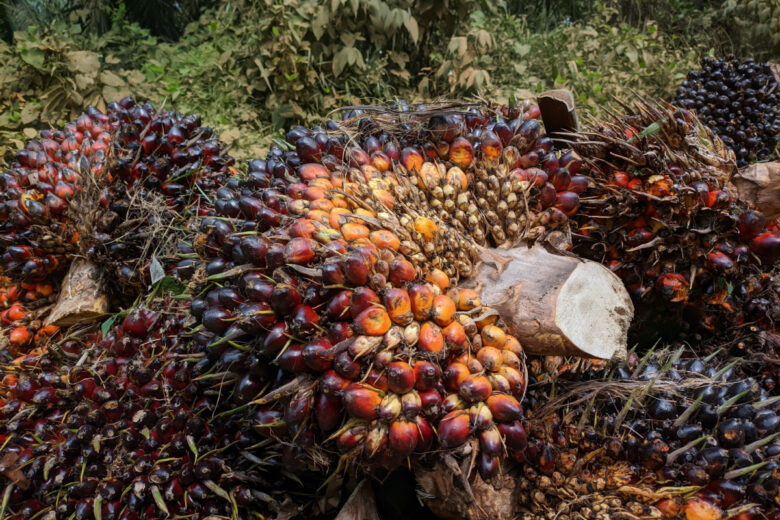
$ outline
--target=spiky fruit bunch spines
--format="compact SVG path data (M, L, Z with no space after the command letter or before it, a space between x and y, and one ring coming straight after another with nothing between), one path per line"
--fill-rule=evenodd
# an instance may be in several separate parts
M194 211L202 194L213 193L224 181L234 160L226 155L221 144L213 138L211 129L202 127L199 116L157 111L149 104L138 105L128 97L119 103L111 103L106 114L92 108L61 130L41 132L41 139L29 141L8 170L0 174L0 221L2 252L0 268L7 274L17 273L26 281L35 282L67 264L72 254L78 252L105 266L112 265L118 284L144 286L148 278L148 263L154 252L159 256L171 253L165 238L171 238L170 229L183 223L182 213Z
M520 486L530 503L547 512L573 515L602 502L613 502L611 506L641 515L662 514L672 519L688 510L709 507L724 518L751 503L754 515L776 511L780 481L778 474L780 412L775 373L756 369L749 361L718 363L711 359L684 358L683 351L664 351L639 358L633 353L626 362L616 366L604 376L591 380L561 377L554 385L534 385L528 394L526 427L528 434L528 448L512 456L531 465L524 469ZM592 492L590 499L574 500Z
M738 167L755 161L771 159L780 140L780 87L769 65L756 63L751 59L745 60L703 58L701 70L690 71L687 78L678 89L674 104L696 112L707 125L711 127L736 154Z
M572 146L590 158L592 183L584 194L581 209L575 216L574 253L603 262L618 274L631 292L640 314L652 309L651 313L659 317L657 301L676 312L691 311L687 324L720 333L732 326L752 322L771 329L780 308L778 296L777 262L780 257L780 230L776 221L769 221L728 192L726 183L733 170L733 154L690 113L682 109L645 106L583 134L582 141ZM666 320L666 326L676 327L680 320Z

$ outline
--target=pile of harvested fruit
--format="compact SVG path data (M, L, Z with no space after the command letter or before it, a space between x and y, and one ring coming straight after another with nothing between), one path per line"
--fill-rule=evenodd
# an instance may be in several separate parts
M431 513L450 518L614 518L613 514L698 518L758 518L780 507L778 356L780 225L736 197L727 182L737 166L734 154L687 109L642 105L621 117L553 142L544 132L538 107L530 101L516 107L455 104L352 108L318 128L295 127L241 173L214 134L197 116L166 112L125 99L30 141L0 177L0 360L0 519L97 519L333 517L354 486L354 476L380 480L400 467L412 468Z

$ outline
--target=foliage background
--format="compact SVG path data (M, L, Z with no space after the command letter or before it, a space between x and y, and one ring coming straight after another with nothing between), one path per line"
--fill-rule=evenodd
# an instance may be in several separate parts
M780 0L493 0L134 0L0 0L0 157L7 160L11 152L42 128L64 123L91 104L103 109L107 102L129 95L201 114L233 147L237 158L258 156L272 135L282 127L298 122L315 123L341 104L384 103L397 98L415 101L439 97L483 96L508 101L560 86L574 90L582 110L597 116L635 91L652 98L671 98L675 88L704 54L749 56L776 60L780 54Z

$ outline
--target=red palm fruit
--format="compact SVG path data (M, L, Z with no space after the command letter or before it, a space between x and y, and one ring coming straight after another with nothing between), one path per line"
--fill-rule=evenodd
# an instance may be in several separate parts
M354 168L358 168L370 162L370 158L365 151L358 147L354 147L349 150L348 154L349 160L349 164Z
M253 415L254 421L253 427L256 431L265 437L276 436L282 436L286 434L289 429L283 420L283 415L281 411L270 408L262 408Z
M516 396L520 396L524 395L525 387L525 379L523 373L518 370L503 364L497 373L504 377L508 382L512 391L512 394Z
M499 432L502 436L507 447L511 450L524 450L527 445L527 435L520 421L515 421L508 423L499 423L498 428Z
M340 398L322 393L318 395L316 401L315 412L317 423L321 431L326 432L335 429L339 424L341 420L341 402Z
M564 191L557 194L555 203L555 207L566 215L568 216L572 216L576 213L579 206L579 195L573 191Z
M386 249L397 251L400 247L400 240L397 235L387 230L378 230L370 232L369 239L379 250Z
M307 367L302 358L302 353L303 345L296 343L288 344L276 361L281 369L291 373L302 373L306 371Z
M663 297L672 302L683 302L688 300L688 292L689 286L688 282L684 276L676 273L667 273L660 276L656 281L656 286Z
M741 240L748 241L754 238L764 230L766 224L766 220L763 214L758 211L750 209L740 214L737 225Z
M379 417L380 419L388 422L393 420L401 414L402 406L402 402L398 395L392 393L388 393L383 398L378 408Z
M492 426L480 432L479 439L481 451L487 454L495 457L503 454L504 448L501 436L496 426Z
M300 218L293 223L288 229L288 232L291 237L308 239L314 236L317 232L318 228L310 219ZM306 250L305 245L300 248L304 251Z
M343 267L342 267L346 280L353 285L360 287L365 286L368 282L371 266L370 261L361 254L355 252L347 255L343 260Z
M486 377L482 375L470 374L461 384L458 388L459 395L468 401L473 402L479 402L484 401L492 394L492 386Z
M290 321L290 326L293 331L297 331L299 333L306 333L313 332L317 329L319 321L319 317L312 307L303 304L299 304L293 310Z
M359 446L363 445L368 433L368 429L366 425L360 424L351 427L339 435L336 442L338 450L343 453L351 451Z
M440 393L434 389L418 392L421 403L421 414L422 414L432 420L437 419L441 412L442 397Z
M391 160L389 156L383 152L379 151L375 151L370 157L371 165L375 167L378 171L383 172L387 171L391 165Z
M411 307L411 300L406 290L399 288L389 288L383 295L383 301L392 322L401 325L406 325L410 323L413 318Z
M396 286L402 286L406 283L413 281L416 275L416 272L414 266L402 256L397 256L391 261L389 268L389 273L388 278L391 283Z
M457 137L452 142L449 148L449 160L458 167L467 168L472 163L474 154L473 147L469 141L463 137Z
M415 319L419 321L424 321L428 319L432 311L434 296L432 289L427 284L414 284L409 287L409 294L411 301L411 308Z
M357 383L353 383L344 389L342 398L347 412L349 415L358 419L369 420L373 420L379 417L379 407L382 402L382 397L379 391L375 388L368 385Z
M313 239L296 237L289 241L284 248L284 257L286 263L297 264L302 265L307 263L314 259L315 255Z
M331 320L338 320L343 318L348 315L349 310L352 298L352 292L348 290L342 290L332 297L326 306L325 311L325 315Z
M271 327L263 342L263 346L264 352L268 355L273 355L282 350L287 343L291 341L290 336L290 332L287 327L286 323L282 321L277 323Z
M388 383L388 388L393 392L400 394L405 394L414 388L415 384L415 371L409 364L403 361L396 361L389 364L385 370Z
M682 499L679 497L672 497L663 499L653 505L660 511L664 518L671 519L678 518L678 516L682 511Z
M490 382L494 392L505 393L512 393L512 389L507 379L499 374L491 372L487 372L487 377Z
M457 392L460 387L467 378L471 376L471 373L466 365L461 363L451 363L445 370L443 374L443 382L446 389L452 392Z
M426 452L431 446L434 439L435 433L429 422L421 416L414 417L414 419L417 435L417 441L415 451L420 452Z
M745 487L732 480L719 479L711 482L707 486L707 490L714 492L721 498L719 505L724 508L729 508L734 505L745 497L746 491ZM710 480L705 476L706 480Z
M402 457L406 457L412 453L416 447L419 435L418 428L415 422L403 418L393 421L390 425L388 439L390 448L398 455Z
M420 329L419 339L417 342L417 347L419 351L435 354L442 353L444 348L444 337L441 328L437 325L427 320Z
M361 312L355 319L353 323L353 328L357 334L362 334L372 336L380 336L385 334L390 328L392 324L389 316L383 307L376 306L372 306Z
M487 399L487 405L493 415L498 422L505 423L509 423L520 419L524 413L519 402L512 396L504 394L492 393Z
M414 148L410 147L405 147L400 154L400 161L405 169L411 172L420 170L424 161L422 154Z
M438 295L433 299L431 314L431 318L438 326L445 327L453 322L456 310L455 304L452 299L445 295Z
M326 168L322 165L318 163L309 163L301 165L298 171L298 174L302 180L307 181L312 180L316 178L328 178L329 174Z
M417 390L424 391L434 388L441 379L441 370L437 365L425 360L416 360L413 367L414 373L415 387Z
M723 511L717 506L698 497L695 497L688 500L682 508L686 520L721 520L723 517Z
M365 378L365 382L370 385L380 390L384 391L388 391L389 387L387 381L384 371L381 371L376 368L371 368Z
M29 330L25 327L15 327L9 334L8 338L11 345L17 348L23 347L28 344L32 337Z
M477 468L481 478L486 481L496 477L500 471L500 461L499 457L495 457L488 455L481 451L477 458Z
M374 291L367 287L358 287L353 291L350 306L350 314L352 318L356 318L364 311L381 303L379 298Z
M339 374L334 370L332 369L325 372L319 379L320 388L322 393L329 396L336 397L340 396L342 392L350 383L350 381Z
M467 349L468 345L468 339L464 328L459 322L454 321L442 330L445 341L451 352L461 352Z
M539 202L541 203L544 208L549 207L556 203L557 197L557 193L554 187L549 181L542 186L541 191L538 197Z
M287 425L294 425L299 423L306 419L311 409L312 401L310 394L301 397L293 398L285 408L284 413L284 420Z
M481 305L481 301L477 292L471 289L458 289L453 300L455 301L458 311L468 311Z
M269 301L270 306L278 316L288 316L302 301L301 297L296 288L288 284L281 283L274 286Z
M494 347L484 346L477 353L477 359L484 368L486 370L493 372L498 371L503 361L502 351Z
M728 274L734 271L735 265L732 259L726 254L720 251L713 251L708 254L706 265L707 269L715 273L724 274Z
M480 137L480 149L483 159L489 163L495 164L500 161L503 148L500 138L491 130L484 130Z
M446 448L453 448L461 445L467 441L471 435L469 415L466 411L457 410L449 413L440 421L437 429L439 442Z
M767 231L755 237L750 243L751 250L768 263L773 263L780 259L780 232L776 231Z
M140 309L127 315L123 321L122 328L127 335L138 338L145 338L152 330L152 328L157 320L157 315L155 312L148 309ZM208 327L204 322L204 326Z
M335 353L330 342L325 339L320 338L312 341L303 347L302 352L302 359L308 368L316 372L324 372L328 370L332 367L333 360Z
M333 368L341 376L348 380L353 380L359 376L361 371L360 364L354 360L350 354L346 351L341 351L334 359Z

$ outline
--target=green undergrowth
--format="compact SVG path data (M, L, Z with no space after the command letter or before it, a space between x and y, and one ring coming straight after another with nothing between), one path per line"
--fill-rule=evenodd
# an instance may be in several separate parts
M464 98L478 96L503 101L526 97L551 88L570 88L576 93L581 113L602 116L605 109L620 109L616 100L628 100L636 93L648 98L671 98L677 84L704 54L734 51L736 43L724 39L719 45L714 27L719 12L708 2L657 0L644 5L676 4L680 13L700 16L694 22L658 8L642 10L628 0L614 0L607 3L545 1L492 3L469 0L240 0L219 2L189 26L178 41L161 41L127 18L122 2L112 12L106 31L91 30L79 19L56 20L14 33L10 43L0 41L0 154L7 162L12 151L43 128L60 125L91 104L103 109L107 103L127 95L184 111L199 112L232 147L239 160L260 155L278 130L293 123L317 123L339 106L389 102L400 97L412 102L435 98Z

